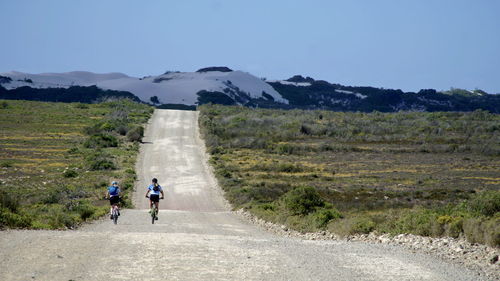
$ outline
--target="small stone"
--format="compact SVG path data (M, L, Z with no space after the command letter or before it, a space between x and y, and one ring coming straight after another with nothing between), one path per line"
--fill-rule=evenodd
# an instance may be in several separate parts
M499 256L497 255L495 255L489 260L490 264L494 264L499 260Z

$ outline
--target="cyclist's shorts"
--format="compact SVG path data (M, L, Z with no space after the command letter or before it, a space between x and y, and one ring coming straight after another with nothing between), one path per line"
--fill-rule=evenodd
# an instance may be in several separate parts
M120 201L120 197L118 196L113 196L109 199L110 201L110 205L118 204Z
M150 200L153 202L159 202L159 195L157 195L151 194L150 196Z

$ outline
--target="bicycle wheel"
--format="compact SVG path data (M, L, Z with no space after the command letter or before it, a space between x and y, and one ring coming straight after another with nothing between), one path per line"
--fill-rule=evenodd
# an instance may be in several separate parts
M117 224L118 216L118 212L115 208L115 210L113 210L113 223L116 224Z
M151 211L152 224L154 224L156 219L156 208L153 204L153 208L152 206Z

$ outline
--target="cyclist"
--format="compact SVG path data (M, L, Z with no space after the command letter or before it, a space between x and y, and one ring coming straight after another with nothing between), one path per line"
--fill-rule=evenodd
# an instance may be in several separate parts
M147 191L145 195L146 199L147 198L149 193L150 204L150 208L151 208L153 203L155 204L157 213L156 216L156 220L158 220L158 215L159 205L160 193L161 195L161 199L164 199L164 193L162 187L158 184L158 180L155 178L152 179L152 184L147 187Z
M118 209L118 215L120 215L118 204L120 201L120 195L121 191L118 185L118 183L117 181L113 181L111 185L111 186L108 187L106 194L106 198L110 200L111 209L110 212L110 218L113 219L112 215L113 211L113 208L116 206Z

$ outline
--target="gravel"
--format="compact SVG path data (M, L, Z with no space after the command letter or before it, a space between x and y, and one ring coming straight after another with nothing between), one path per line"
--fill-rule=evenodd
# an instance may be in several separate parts
M254 224L270 232L286 237L295 237L306 240L327 240L347 242L362 242L370 244L378 244L396 246L402 247L409 250L414 253L418 253L427 254L466 268L472 271L474 271L490 280L500 280L500 262L498 262L500 249L484 245L469 242L464 239L457 239L449 237L426 237L410 234L401 234L393 236L388 234L378 234L373 232L369 234L360 234L343 237L327 231L323 231L311 233L303 233L289 229L285 226L268 222L254 216L250 213L242 209L238 209L235 213L239 216Z

